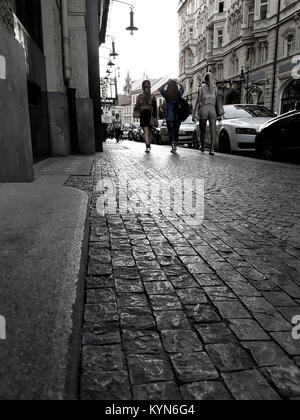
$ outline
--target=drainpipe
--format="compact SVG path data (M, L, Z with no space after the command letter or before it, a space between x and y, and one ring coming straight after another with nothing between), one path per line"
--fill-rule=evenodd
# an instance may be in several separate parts
M276 79L277 66L278 56L278 48L279 38L280 22L281 2L281 0L278 0L278 4L277 23L276 31L275 48L275 53L273 73L273 78L272 97L272 102L271 109L274 113L275 101Z
M69 87L70 82L71 78L72 68L71 64L70 43L70 37L68 21L68 0L61 0L61 14L62 36L63 52L64 74L64 78L66 86Z

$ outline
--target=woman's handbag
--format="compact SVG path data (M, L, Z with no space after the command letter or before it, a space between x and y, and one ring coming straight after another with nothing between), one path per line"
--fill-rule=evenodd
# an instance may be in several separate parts
M159 126L158 121L158 119L153 117L152 115L151 119L150 124L152 127L156 127L157 128Z

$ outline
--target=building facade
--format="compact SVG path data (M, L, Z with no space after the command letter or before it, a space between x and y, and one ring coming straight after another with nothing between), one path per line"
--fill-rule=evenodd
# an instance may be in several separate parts
M198 89L206 71L212 72L219 88L223 91L225 104L240 103L248 103L264 105L278 113L283 113L293 108L296 99L300 97L300 71L298 71L300 60L300 0L180 0L179 5L180 69L180 79L185 85L188 98L192 105L196 103Z
M33 178L33 162L52 156L67 156L72 153L93 154L102 147L101 130L101 109L99 63L99 45L104 41L110 0L1 0L0 13L0 122L1 129L0 156L0 182L30 182Z

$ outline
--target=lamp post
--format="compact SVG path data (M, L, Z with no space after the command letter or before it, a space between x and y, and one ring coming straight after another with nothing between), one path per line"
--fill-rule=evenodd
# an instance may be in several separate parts
M118 0L112 0L112 2L116 2L125 5L130 6L131 11L130 12L130 23L129 27L126 28L126 30L130 31L131 35L133 35L135 31L139 30L138 29L134 24L134 5L133 5L129 3Z

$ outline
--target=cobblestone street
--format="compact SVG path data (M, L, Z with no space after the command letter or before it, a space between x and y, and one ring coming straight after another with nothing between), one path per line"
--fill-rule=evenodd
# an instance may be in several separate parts
M292 318L300 313L300 295L299 194L300 166L261 161L244 157L217 154L214 158L189 149L179 149L179 156L171 155L169 147L153 146L150 156L144 153L144 145L130 142L107 142L104 153L96 157L92 178L70 178L68 185L87 190L91 197L91 231L87 274L82 359L81 400L145 400L300 399L300 340L292 339ZM196 215L174 209L168 195L152 201L144 181L169 186L174 179L204 181L204 220L200 209ZM105 215L100 212L107 189L105 181L110 180L115 187L117 198L118 211L111 201L105 208ZM184 191L191 206L193 199L192 191ZM126 173L130 180L127 188Z

